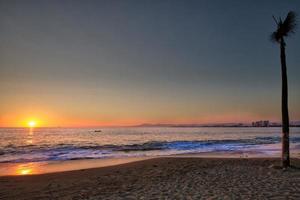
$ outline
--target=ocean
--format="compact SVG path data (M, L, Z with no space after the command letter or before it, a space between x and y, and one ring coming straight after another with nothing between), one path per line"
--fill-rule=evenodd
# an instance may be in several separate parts
M116 158L125 157L154 156L162 156L192 153L212 153L225 152L232 153L237 152L244 154L254 152L264 156L270 156L279 155L280 151L280 147L281 128L257 128L251 127L239 128L207 127L193 128L143 127L127 127L125 128L36 128L32 129L26 128L0 128L0 163L21 163L51 161L58 161L88 159ZM294 127L290 129L291 135L291 143L292 149L300 150L300 128Z

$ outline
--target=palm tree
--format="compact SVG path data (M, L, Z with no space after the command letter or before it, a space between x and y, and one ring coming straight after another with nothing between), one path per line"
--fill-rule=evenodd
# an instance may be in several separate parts
M277 26L277 30L276 31L272 33L271 38L272 41L277 43L280 44L281 71L282 79L282 100L281 104L282 116L282 168L286 168L290 166L290 162L289 141L289 125L288 102L288 93L287 72L286 61L285 48L286 44L284 39L289 36L293 33L295 32L296 24L296 15L294 12L290 11L287 15L286 19L283 22L281 18L278 20L273 16Z

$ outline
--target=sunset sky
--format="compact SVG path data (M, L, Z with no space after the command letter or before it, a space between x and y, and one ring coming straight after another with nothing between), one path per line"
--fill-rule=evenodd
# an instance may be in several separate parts
M250 122L254 120L267 119L274 121L280 121L281 84L279 46L270 42L269 36L276 28L272 15L285 17L289 10L293 10L300 15L300 1L291 0L245 1L232 0L182 1L164 0L142 1L117 0L97 1L51 1L45 0L29 1L0 0L0 126L22 126L29 120L35 120L41 126L77 126L130 125L144 123L203 123L226 122ZM287 40L287 58L289 85L289 99L290 119L300 121L300 28L297 33Z

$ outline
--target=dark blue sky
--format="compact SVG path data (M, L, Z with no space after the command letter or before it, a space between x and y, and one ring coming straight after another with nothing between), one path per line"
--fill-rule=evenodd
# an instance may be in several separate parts
M13 123L14 118L29 116L45 118L54 125L68 124L72 121L81 124L123 124L141 122L207 122L246 121L260 119L280 120L280 65L278 45L270 43L269 36L276 28L272 15L285 17L289 9L300 13L300 1L291 0L281 1L240 1L236 0L178 1L155 0L151 1L42 1L26 1L0 0L0 88L2 99L0 107L1 124ZM292 120L300 119L300 81L299 77L300 71L300 33L296 33L287 42L287 55L290 90L290 111ZM67 120L63 123L57 122L59 117Z

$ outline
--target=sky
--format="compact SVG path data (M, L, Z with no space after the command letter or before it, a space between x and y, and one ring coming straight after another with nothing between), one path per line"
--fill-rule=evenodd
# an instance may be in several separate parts
M269 36L276 28L272 15L285 17L288 11L292 10L300 14L300 1L290 0L243 0L202 0L192 1L159 0L145 1L137 0L91 1L42 0L30 1L0 0L0 126L21 126L29 120L36 120L40 126L94 126L131 125L143 123L205 123L248 122L264 119L280 122L281 84L279 46L270 41ZM289 101L290 119L300 120L300 65L300 30L288 39L286 49L289 84Z

